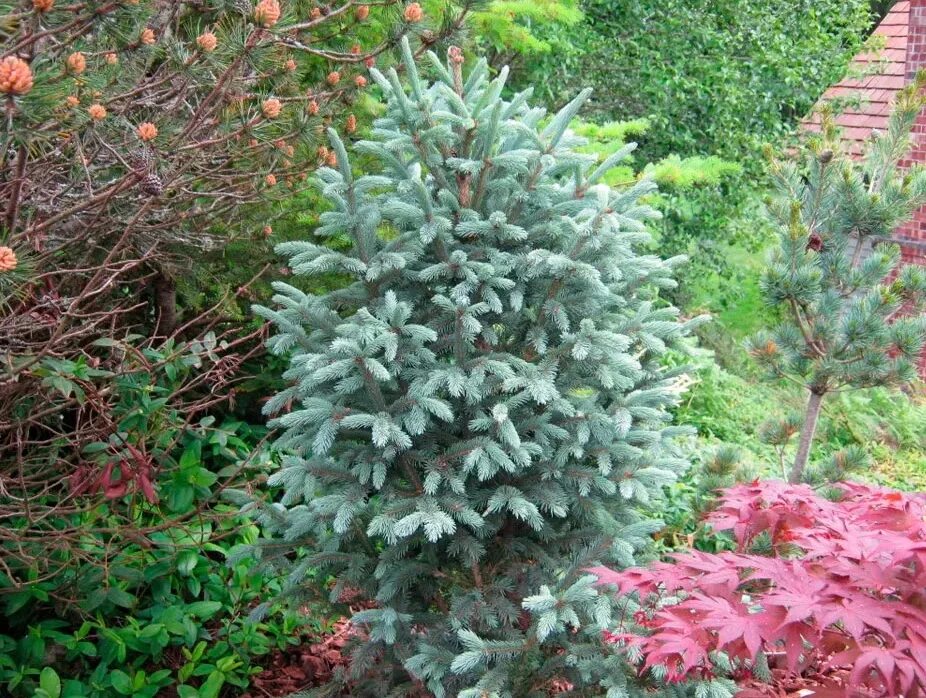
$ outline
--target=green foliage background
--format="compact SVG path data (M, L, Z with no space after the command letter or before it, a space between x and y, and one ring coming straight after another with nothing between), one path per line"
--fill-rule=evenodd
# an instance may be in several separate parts
M751 173L762 168L752 161L763 143L785 136L831 83L841 77L872 23L868 0L583 0L580 4L585 18L577 26L551 25L537 28L538 35L556 47L554 51L533 58L519 78L523 83L534 85L540 97L553 104L563 103L575 83L588 84L595 89L590 115L602 119L650 117L653 127L641 147L641 157L651 161L677 152L686 155L711 154L741 160Z

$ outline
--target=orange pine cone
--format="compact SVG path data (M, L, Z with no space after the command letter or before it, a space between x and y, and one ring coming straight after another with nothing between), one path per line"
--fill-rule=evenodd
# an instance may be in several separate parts
M54 4L54 0L33 0L33 9L37 12L49 12L52 8Z
M78 98L73 95L69 95L65 101L67 106L72 108L78 106L80 102Z
M260 25L266 28L274 26L280 18L281 12L279 4L277 0L261 0L256 6L254 12L254 19Z
M367 80L363 75L359 75L354 78L355 85L359 88L364 88L367 84Z
M89 115L93 121L100 121L106 117L107 113L106 109L100 104L97 103L90 106L88 110Z
M285 62L284 66L286 70L291 72L295 71L297 67L296 63L293 59L289 59Z
M357 8L356 13L356 18L360 21L364 21L369 16L370 10L369 6L365 5L362 5Z
M15 270L18 264L18 260L14 251L10 248L6 246L0 246L0 272L7 272Z
M311 100L307 106L307 112L311 115L316 115L319 110L319 105L317 101Z
M404 19L410 23L416 23L421 21L424 15L421 5L417 2L413 2L406 6L404 13Z
M336 71L333 71L328 74L327 79L327 83L332 86L337 85L340 80L340 73Z
M265 117L269 119L276 118L281 113L282 105L278 99L274 98L269 98L262 103L262 112Z
M357 120L355 115L352 113L347 116L345 125L345 129L348 134L354 133L357 128Z
M110 65L114 65L118 64L119 60L117 54L113 52L108 52L105 56L106 63Z
M155 34L153 30L149 28L145 28L141 33L140 38L140 42L145 45L151 45L155 43L156 39Z
M277 181L275 175L271 173L271 174L266 175L265 180L266 184L271 187L276 185Z
M217 46L217 38L213 32L205 32L197 37L197 46L203 51L207 53L214 51Z
M26 61L14 56L8 56L0 61L0 92L10 95L23 95L29 92L33 85L33 77L31 69Z
M149 122L144 122L137 127L137 134L142 141L150 141L157 137L158 131L155 125Z
M80 52L74 52L69 55L66 62L69 71L75 75L79 75L85 71L86 67L86 57Z

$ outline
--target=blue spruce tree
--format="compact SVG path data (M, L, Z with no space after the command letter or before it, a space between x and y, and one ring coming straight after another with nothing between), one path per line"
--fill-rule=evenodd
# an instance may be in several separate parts
M544 695L554 681L609 697L643 695L618 651L601 642L601 632L613 625L613 598L597 591L586 569L597 564L627 566L658 525L638 513L683 466L671 442L683 429L669 425L679 371L665 368L664 353L683 342L692 326L658 299L658 289L670 287L676 262L637 251L650 242L645 222L658 214L640 200L655 187L645 179L619 192L601 183L602 176L632 151L630 146L602 162L574 150L583 143L567 127L588 96L586 91L551 118L528 104L529 92L502 99L506 70L492 80L483 61L464 80L459 50L451 49L445 66L432 53L436 82L423 81L405 46L406 85L395 71L371 73L389 101L370 138L353 145L375 172L358 176L339 137L329 132L338 165L317 175L332 209L322 215L316 241L280 244L296 278L336 273L348 281L339 289L317 296L285 283L276 284L275 309L257 309L277 329L269 348L290 359L290 386L267 403L285 459L270 483L284 488L282 502L264 509L262 522L284 539L263 552L280 562L296 547L309 553L289 570L291 595L332 582L331 599L358 594L372 605L351 618L363 634L351 651L351 666L325 690L363 696L431 695L464 697Z

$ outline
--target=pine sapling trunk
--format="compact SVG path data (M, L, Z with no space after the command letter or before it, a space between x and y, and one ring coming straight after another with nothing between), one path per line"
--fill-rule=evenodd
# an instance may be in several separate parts
M168 337L173 333L177 325L176 288L175 281L164 273L159 273L153 283L154 302L157 316L157 324L155 336Z
M799 483L802 479L814 437L823 400L825 393L811 389L808 401L804 420L797 451L789 479L790 483Z

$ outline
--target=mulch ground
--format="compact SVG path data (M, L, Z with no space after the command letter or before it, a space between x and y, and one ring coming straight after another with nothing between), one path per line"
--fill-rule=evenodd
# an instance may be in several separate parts
M308 636L298 645L275 651L261 662L265 668L253 677L250 688L239 698L279 698L322 685L330 680L335 669L348 663L343 651L353 632L347 618L341 618L330 633L320 636ZM848 671L831 671L821 675L797 676L785 670L772 668L772 683L766 684L756 681L744 681L736 698L847 698ZM573 687L567 682L553 681L547 687L550 696L568 694ZM850 694L851 698L872 698L872 693L860 691Z
M335 668L347 664L342 649L350 637L351 633L349 622L345 617L336 622L332 632L320 637L309 637L301 644L274 651L268 658L261 661L265 668L260 673L253 676L247 693L242 694L240 698L261 698L289 696L293 693L322 685L330 679Z

